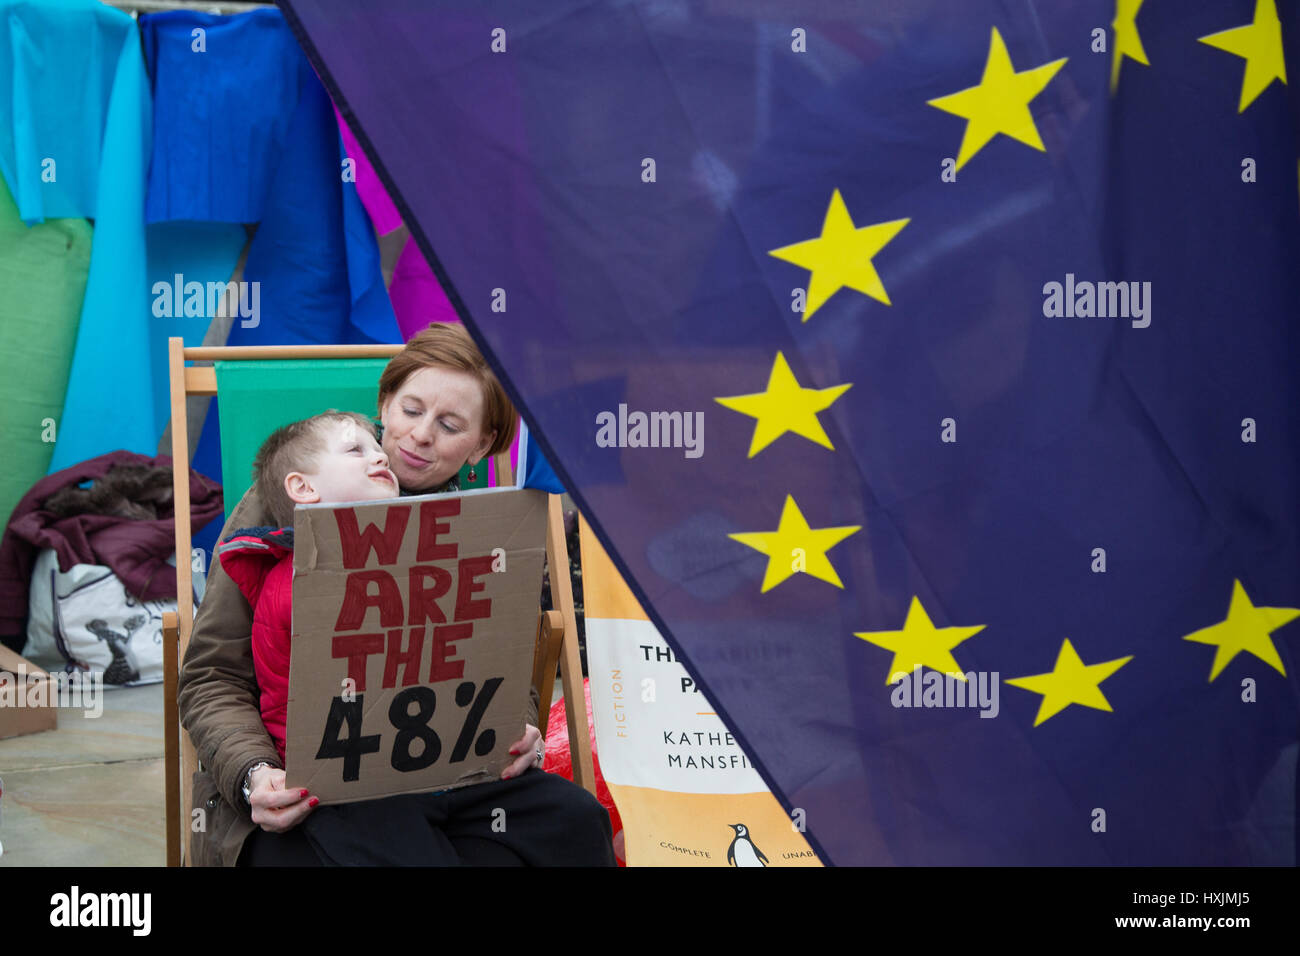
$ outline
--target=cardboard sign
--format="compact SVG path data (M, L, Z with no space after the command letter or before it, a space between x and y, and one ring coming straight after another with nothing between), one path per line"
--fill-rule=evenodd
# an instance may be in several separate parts
M496 779L512 760L507 748L522 736L528 708L546 529L546 494L530 490L495 489L413 497L369 504L299 506L295 511L292 645L286 744L287 787L305 787L327 805L403 793L448 789Z

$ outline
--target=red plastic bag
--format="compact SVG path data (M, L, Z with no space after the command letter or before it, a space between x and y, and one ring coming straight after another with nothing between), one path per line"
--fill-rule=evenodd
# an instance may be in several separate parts
M565 700L561 698L551 706L547 723L545 756L543 770L573 780L572 761L565 712ZM596 749L596 741L589 682L584 678L587 718L595 774L597 799L610 815L614 849L619 866L625 866L624 841L621 819L601 771Z

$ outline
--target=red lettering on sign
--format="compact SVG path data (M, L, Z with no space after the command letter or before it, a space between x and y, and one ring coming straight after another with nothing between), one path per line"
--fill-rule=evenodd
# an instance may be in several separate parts
M452 660L449 656L455 653L455 649L450 642L472 638L473 623L464 623L434 627L431 654L431 664L428 681L432 683L463 677L465 661L461 660Z
M371 549L375 551L380 564L389 565L396 563L409 518L410 505L394 505L387 509L385 525L382 531L373 524L368 524L364 532L359 531L356 513L352 510L334 510L339 533L344 569L364 568Z
M421 561L430 561L444 559L455 559L457 555L457 545L453 543L438 544L437 536L450 531L450 524L446 522L438 522L439 518L459 515L461 508L460 498L426 502L420 505L420 522L416 560Z
M492 572L492 556L486 555L481 557L461 559L458 566L457 594L455 612L455 621L479 619L489 617L491 612L491 599L472 600L472 595L484 589L487 582L475 580L480 576Z
M368 607L377 607L380 613L380 627L401 627L403 606L401 593L392 574L384 570L377 570L350 572L345 583L345 593L334 631L351 631L361 627ZM369 587L373 582L379 586L377 592L372 595Z
M384 635L379 633L347 635L335 636L332 641L332 658L348 658L348 677L354 681L356 692L365 691L367 657L372 654L382 652L384 648Z
M402 650L402 629L389 630L387 640L387 653L382 687L386 689L396 687L398 666L403 668L402 686L408 686L419 682L418 674L425 633L424 627L412 628L406 648Z
M412 566L409 572L409 584L410 606L407 624L412 625L424 624L427 619L437 623L446 623L445 615L435 601L449 591L452 579L449 571L437 566ZM433 586L426 586L425 578L433 578Z

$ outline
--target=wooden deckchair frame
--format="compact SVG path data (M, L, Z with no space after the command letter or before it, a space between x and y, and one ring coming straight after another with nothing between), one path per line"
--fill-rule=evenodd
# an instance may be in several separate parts
M186 366L186 361L389 358L401 351L401 345L214 347L184 347L182 337L168 339L177 581L177 612L164 614L164 706L167 866L179 866L189 862L188 839L192 790L192 773L198 766L197 754L188 734L180 728L178 694L179 662L184 659L193 627L194 613L191 561L189 446L186 402L187 396L217 396L217 376L213 366ZM546 550L554 610L538 614L533 680L540 693L538 722L545 738L557 661L563 685L568 732L575 782L595 795L595 783L566 542L560 496L549 494ZM508 451L494 457L498 486L514 481Z

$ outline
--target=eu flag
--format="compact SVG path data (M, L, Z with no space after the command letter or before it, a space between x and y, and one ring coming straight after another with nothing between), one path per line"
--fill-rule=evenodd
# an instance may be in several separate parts
M653 619L824 860L834 864L1294 864L1300 595L1297 345L1300 244L1294 55L1300 10L1287 0L848 3L687 0L612 4L289 0L284 10L457 307L528 416L549 458Z

